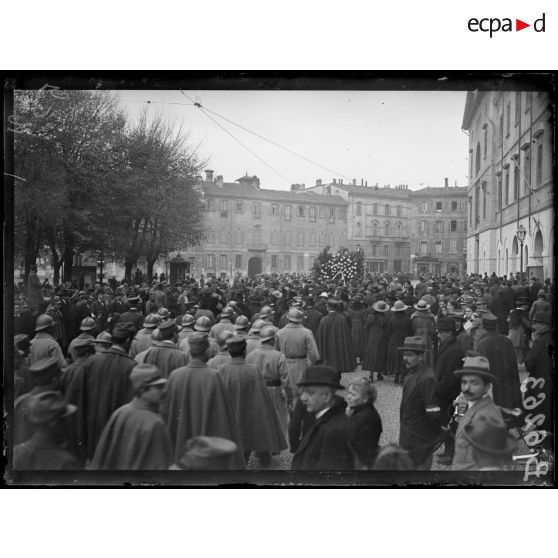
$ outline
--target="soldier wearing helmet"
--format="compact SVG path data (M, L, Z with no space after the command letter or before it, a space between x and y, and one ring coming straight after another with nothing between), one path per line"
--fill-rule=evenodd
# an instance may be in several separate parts
M68 363L75 362L78 356L75 347L76 341L84 339L94 341L98 332L98 328L97 323L95 319L91 317L86 317L81 321L80 326L81 333L74 339L70 343L68 348L67 359Z
M247 346L246 353L248 354L255 349L258 348L260 343L259 338L261 329L266 325L265 321L257 318L254 322L248 333L247 340Z
M248 336L248 330L250 323L247 317L241 314L236 320L234 326L235 331L236 335L244 336L246 339Z
M218 369L222 365L226 363L230 360L230 354L226 343L227 339L234 336L234 332L227 329L219 331L216 337L216 342L218 343L220 350L218 354L210 359L207 364L211 368Z
M264 321L266 323L271 325L275 325L274 321L275 319L275 314L273 309L269 306L263 306L260 311L256 314L252 316L252 323L259 319Z
M178 341L179 347L185 339L194 333L194 329L193 328L195 321L193 317L190 313L186 313L182 316L181 323L182 328L179 333L178 337Z
M234 333L234 325L233 320L234 312L231 307L225 307L222 311L219 317L220 319L219 323L213 325L210 331L210 337L215 339L220 331L224 330L228 330Z
M133 359L138 354L146 350L150 347L153 346L154 340L152 336L153 330L157 327L161 320L160 315L152 313L145 317L143 324L143 328L136 333L131 345L129 354Z
M30 365L42 359L52 357L57 361L59 368L65 368L67 364L60 346L55 340L53 334L55 323L52 317L46 314L42 314L37 317L35 328L35 335L31 341L31 345L29 357Z
M194 331L197 332L202 333L208 336L209 345L208 352L208 358L211 358L215 356L219 353L219 347L217 343L213 338L209 337L209 333L212 327L212 323L209 317L205 315L201 315L201 316L197 318L194 324ZM189 354L190 346L188 342L188 337L182 341L179 348L188 356Z

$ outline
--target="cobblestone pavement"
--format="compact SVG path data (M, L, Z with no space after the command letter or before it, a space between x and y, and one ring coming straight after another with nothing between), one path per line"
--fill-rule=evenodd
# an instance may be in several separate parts
M398 443L399 437L399 412L402 390L402 385L393 383L393 376L384 376L384 380L375 382L378 394L375 405L382 419L383 431L380 440L380 446L390 443ZM268 469L277 470L289 470L292 454L286 449L279 455L274 457ZM342 374L341 384L346 386L354 379L358 377L369 377L369 373L358 366L354 372ZM450 466L440 465L436 458L442 454L444 449L443 445L435 452L432 469L437 471L450 470ZM523 440L519 439L515 454L519 455L528 453L528 448ZM252 456L246 468L252 470L262 469L257 460ZM524 368L520 366L520 382L526 377ZM518 434L513 430L511 434Z

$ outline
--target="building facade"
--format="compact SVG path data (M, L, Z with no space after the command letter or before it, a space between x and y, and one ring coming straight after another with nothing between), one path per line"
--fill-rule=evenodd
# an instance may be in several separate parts
M462 274L466 272L466 264L464 254L466 248L467 214L467 187L449 187L447 178L445 187L429 187L411 192L412 209L409 227L410 231L411 255L411 270L416 275L426 274L455 273Z
M213 177L213 171L206 171L205 181L199 178L196 187L202 196L205 205L204 224L206 236L202 244L174 256L169 260L171 281L176 264L182 264L182 270L198 275L234 276L238 274L252 276L262 273L310 272L317 255L328 245L335 251L347 243L347 202L339 196L324 197L312 192L305 191L303 185L292 185L291 191L261 189L257 176L244 176L232 183L223 181L221 176Z
M469 161L467 262L470 272L509 276L522 271L526 277L536 276L540 279L554 276L554 225L552 159L553 148L552 109L549 95L545 92L527 91L475 91L467 94L462 127L469 135Z
M368 187L368 181L360 180L360 186L355 178L349 185L341 179L334 179L332 183L325 184L318 179L315 185L304 190L308 192L314 192L326 198L340 196L348 204L347 235L346 247L352 250L361 249L364 254L366 270L372 272L408 272L410 268L410 240L409 221L411 214L411 193L404 184L394 187L389 185L381 186L377 184Z

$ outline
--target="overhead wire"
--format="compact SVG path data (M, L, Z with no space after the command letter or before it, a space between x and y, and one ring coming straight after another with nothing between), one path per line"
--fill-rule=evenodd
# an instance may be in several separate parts
M299 154L292 150L249 129L210 109L202 105L200 101L195 102L191 97L181 90L181 93L194 103L193 104L199 108L211 113L237 127L252 134L261 139L277 147L284 150L297 157L335 175L351 180L348 176L337 172L314 161L304 156Z

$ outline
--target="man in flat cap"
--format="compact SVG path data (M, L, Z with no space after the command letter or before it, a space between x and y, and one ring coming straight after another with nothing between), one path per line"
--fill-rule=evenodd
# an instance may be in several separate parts
M104 427L115 410L131 400L133 396L132 386L130 382L130 374L136 363L128 354L131 341L135 333L135 328L133 324L126 322L115 324L112 334L112 345L107 349L90 357L84 365L82 381L76 386L75 393L78 409L76 417L80 432L79 437L85 447L85 455L89 460L93 455L98 441Z
M209 339L207 334L199 332L187 338L189 345L189 360L187 365L173 371L170 375L162 411L163 416L166 422L175 461L180 459L186 441L193 437L202 435L222 437L234 441L239 448L232 458L232 468L237 469L244 469L245 463L242 452L240 432L229 392L218 371L207 366L209 345Z
M287 445L282 428L262 373L254 366L246 363L246 340L239 336L234 336L225 340L230 354L230 360L218 368L220 374L229 392L239 428L245 459L247 463L251 453L255 452L261 464L266 467L271 462L271 455L281 452Z
M432 370L426 365L424 355L428 350L423 338L419 336L405 338L403 346L399 347L404 365L408 372L407 380L404 384L400 408L400 433L399 446L408 451L416 469L421 470L431 470L433 448L441 436L441 412L438 396L438 383Z
M478 423L488 420L506 429L502 414L489 394L492 385L497 383L497 378L491 373L489 362L487 358L474 352L470 352L463 360L463 364L461 369L454 371L455 375L461 379L461 395L467 406L465 413L460 417L455 437L455 453L452 465L452 470L475 470L479 468L473 456L473 446L468 438L467 433L478 428Z
M492 397L496 405L508 408L522 408L518 365L515 351L511 339L497 332L497 318L489 312L482 317L482 326L487 332L477 346L477 351L488 359L491 373L498 381L494 383Z
M335 396L335 391L343 389L338 380L338 372L327 365L312 365L306 370L302 379L297 385L301 390L300 402L305 405L308 412L314 415L315 421L301 440L293 457L291 469L296 470L351 470L355 468L354 439L353 430L349 419L346 415L344 402Z
M114 412L102 432L91 465L91 469L112 470L167 470L173 460L173 453L165 424L159 413L159 407L163 399L167 380L162 377L158 368L151 364L138 364L131 370L130 379L134 393L134 398Z
M169 319L159 324L158 328L161 336L161 341L155 341L144 357L143 362L157 366L164 378L168 378L173 369L178 368L187 364L188 358L186 354L178 348L176 343L178 336L177 327L174 320Z
M338 373L340 379L342 373L351 372L356 368L356 359L353 350L352 340L349 326L346 319L342 313L343 304L340 300L329 299L327 303L328 314L322 318L318 327L316 342L320 357L323 359L325 364L334 368Z
M13 453L13 470L74 470L82 468L81 462L68 450L66 433L68 429L67 420L76 410L75 406L67 404L60 393L56 391L47 391L35 394L29 399L29 420L34 426L32 437L19 444L15 445Z

